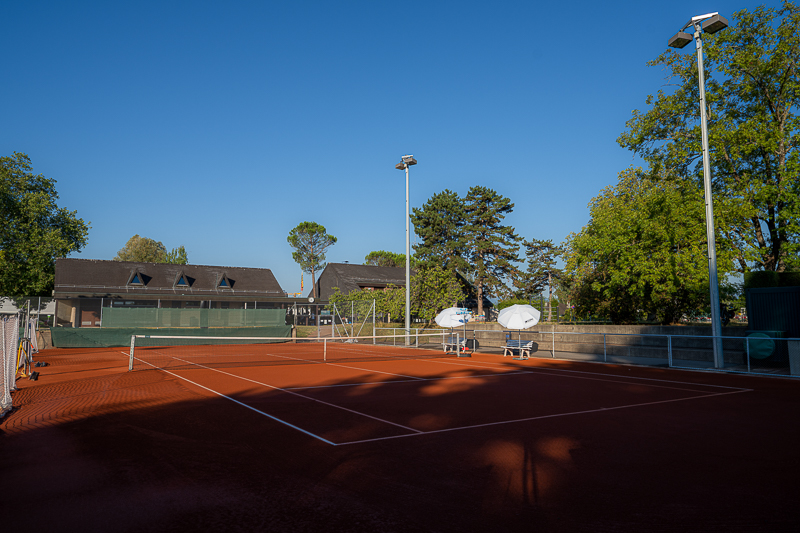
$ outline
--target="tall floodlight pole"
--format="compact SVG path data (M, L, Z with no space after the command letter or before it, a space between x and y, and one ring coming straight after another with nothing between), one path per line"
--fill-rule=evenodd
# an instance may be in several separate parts
M701 29L707 33L712 34L728 27L728 21L716 12L694 17L674 36L669 40L668 45L675 48L684 48L692 39L692 35L682 32L691 25L694 29L694 38L696 45L698 68L699 98L701 113L701 130L703 157L704 191L705 199L708 259L714 362L715 368L724 368L724 360L722 347L719 292L716 252L711 177L707 123L707 108L706 104Z
M410 214L409 191L409 166L417 164L417 162L412 155L404 155L401 162L394 167L399 170L405 170L406 182L406 279L405 304L405 335L406 345L410 344Z

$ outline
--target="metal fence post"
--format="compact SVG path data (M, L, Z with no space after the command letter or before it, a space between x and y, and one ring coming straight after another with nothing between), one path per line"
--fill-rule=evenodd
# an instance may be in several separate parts
M606 335L607 334L603 333L604 355L604 362L607 362L607 354L606 339Z
M672 355L672 344L671 340L673 336L669 335L667 336L668 340L668 367L672 367L673 366Z
M746 348L747 368L748 373L751 371L750 364L749 341L749 337L745 337Z

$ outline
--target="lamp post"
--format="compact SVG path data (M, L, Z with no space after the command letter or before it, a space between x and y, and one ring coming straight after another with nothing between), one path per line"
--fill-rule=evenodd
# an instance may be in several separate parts
M406 345L410 345L410 251L410 219L409 196L409 166L417 164L417 162L412 155L406 155L401 157L402 161L394 167L399 170L405 170L406 182L406 271L405 316L405 333Z
M713 211L708 135L701 31L711 34L728 27L728 21L716 12L694 17L675 35L668 42L668 46L676 48L684 48L692 39L692 35L682 31L691 26L694 30L698 67L699 99L701 114L701 130L703 157L704 189L706 212L707 245L710 291L713 346L715 368L724 368L724 361L721 334L720 308Z

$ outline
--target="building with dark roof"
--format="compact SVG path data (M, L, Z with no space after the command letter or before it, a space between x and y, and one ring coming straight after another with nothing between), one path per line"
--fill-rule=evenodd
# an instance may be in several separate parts
M101 325L103 309L108 307L194 309L286 309L297 300L288 298L271 271L267 269L236 267L130 262L65 258L56 260L54 296L56 300L57 325L70 327L97 327Z
M341 293L347 294L355 290L382 290L390 286L406 287L405 267L384 267L378 266L336 263L329 263L317 280L319 299L327 302L338 286ZM460 274L456 274L467 296L466 301L460 302L462 306L471 309L477 309L477 302L476 291L473 285ZM493 308L493 304L488 298L483 297L483 306L487 309ZM313 296L313 289L308 296ZM410 275L414 275L413 269Z
M338 263L328 263L317 281L319 299L325 301L334 293L337 286L344 295L354 290L381 290L393 285L399 287L405 287L405 267L387 267ZM313 296L313 288L308 296Z

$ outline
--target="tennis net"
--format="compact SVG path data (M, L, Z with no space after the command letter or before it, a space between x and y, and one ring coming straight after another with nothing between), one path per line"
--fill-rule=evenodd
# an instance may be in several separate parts
M425 334L420 333L378 336L318 338L254 337L174 336L136 335L131 336L129 370L160 368L187 368L205 366L216 368L223 367L277 365L396 359L412 359L444 357L443 346L449 339L450 332Z

